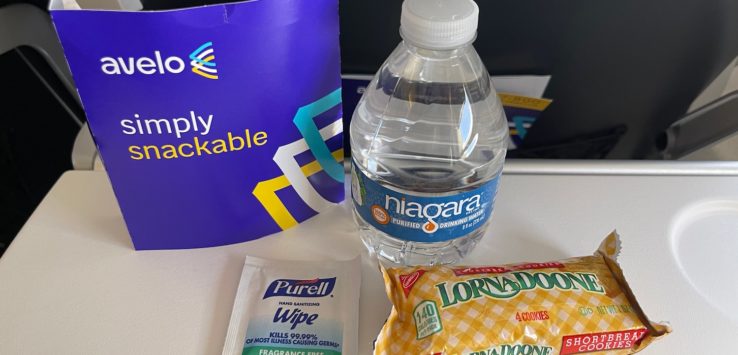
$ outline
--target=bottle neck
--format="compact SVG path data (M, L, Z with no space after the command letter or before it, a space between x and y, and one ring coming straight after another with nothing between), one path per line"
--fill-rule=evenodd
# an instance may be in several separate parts
M471 47L472 49L472 42L469 42L460 46L448 49L429 49L418 45L406 39L405 38L401 44L407 51L415 55L430 59L438 59L436 60L458 57L466 54Z

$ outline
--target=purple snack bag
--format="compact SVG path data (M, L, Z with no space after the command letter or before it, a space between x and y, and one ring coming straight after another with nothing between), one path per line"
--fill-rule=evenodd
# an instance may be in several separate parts
M248 241L289 228L344 200L341 91L338 37L338 5L336 0L271 0L243 2L164 11L61 10L61 0L53 0L50 11L86 111L89 123L136 249L196 248Z

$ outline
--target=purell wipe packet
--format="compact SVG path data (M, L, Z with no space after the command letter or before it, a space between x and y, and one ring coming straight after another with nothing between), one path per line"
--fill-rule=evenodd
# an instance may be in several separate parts
M224 347L223 355L256 355L301 354L327 355L356 354L358 346L358 304L361 278L359 257L346 261L322 261L314 262L278 260L271 260L247 256L235 300Z

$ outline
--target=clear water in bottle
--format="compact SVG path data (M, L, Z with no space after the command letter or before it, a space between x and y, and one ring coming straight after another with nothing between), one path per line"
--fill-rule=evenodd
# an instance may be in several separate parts
M352 191L355 218L364 244L382 260L395 264L416 265L444 264L457 262L473 248L484 234L490 218L506 151L508 132L506 118L484 65L471 44L475 37L478 8L471 0L406 0L403 6L401 33L404 39L382 66L366 90L353 115L350 132L353 162ZM439 22L457 22L455 26L433 25Z

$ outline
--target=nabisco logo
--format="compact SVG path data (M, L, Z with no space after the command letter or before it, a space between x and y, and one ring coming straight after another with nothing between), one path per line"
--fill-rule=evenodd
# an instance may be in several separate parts
M163 54L162 51L154 50L152 56L130 57L117 57L105 56L100 59L101 67L101 71L107 75L132 75L136 74L149 75L179 74L185 71L188 62L192 72L202 77L215 80L218 79L218 72L216 68L215 57L212 42L206 42L200 46L188 55L187 59L174 55Z
M425 272L422 268L406 275L399 275L399 278L405 297L408 297L410 292L414 285Z

